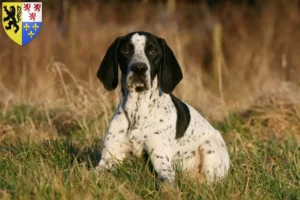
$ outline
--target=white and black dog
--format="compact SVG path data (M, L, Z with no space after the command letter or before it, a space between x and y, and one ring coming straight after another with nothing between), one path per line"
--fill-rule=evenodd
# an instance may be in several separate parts
M183 76L179 65L171 49L163 39L146 32L134 32L122 37L118 37L108 49L99 68L97 75L107 90L114 90L118 84L118 65L120 66L121 74L121 98L120 103L111 120L104 139L104 147L102 151L102 157L96 169L97 172L111 168L116 162L120 162L130 153L137 156L141 155L142 151L146 150L150 156L154 168L162 181L173 184L175 176L173 165L176 163L180 164L184 170L190 170L202 175L210 182L221 179L228 173L230 162L229 155L224 141L220 133L211 126L196 110L186 103L181 101L171 94L175 87L181 80Z

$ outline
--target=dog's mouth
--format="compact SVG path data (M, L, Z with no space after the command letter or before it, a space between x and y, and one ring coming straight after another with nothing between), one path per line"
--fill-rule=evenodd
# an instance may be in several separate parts
M146 90L147 90L144 84L136 84L135 87L135 91L138 92L142 92Z
M128 88L135 91L136 92L142 92L147 90L146 82L145 79L138 77L132 77L131 83L128 86Z
M132 87L134 88L135 92L142 92L146 90L147 90L145 83L141 80L137 81L136 81L132 83Z

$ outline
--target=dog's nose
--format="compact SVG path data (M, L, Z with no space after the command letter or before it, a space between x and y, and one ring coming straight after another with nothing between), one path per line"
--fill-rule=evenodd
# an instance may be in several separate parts
M145 73L147 69L147 65L144 63L138 62L140 63L136 63L132 64L131 69L131 70L134 74L141 75Z

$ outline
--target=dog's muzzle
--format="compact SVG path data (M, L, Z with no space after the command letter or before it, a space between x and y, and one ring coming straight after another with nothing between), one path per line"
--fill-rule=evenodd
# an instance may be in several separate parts
M146 72L148 68L146 64L142 62L136 62L138 63L133 63L130 68L131 68L132 76L131 74L130 81L130 86L137 92L141 92L148 89L147 87Z

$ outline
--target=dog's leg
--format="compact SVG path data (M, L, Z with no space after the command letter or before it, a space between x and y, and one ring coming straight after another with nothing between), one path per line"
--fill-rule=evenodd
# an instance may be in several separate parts
M213 135L202 142L199 147L200 164L200 173L204 175L206 180L210 183L215 181L219 181L227 175L229 169L230 161L229 156L224 140L220 137L216 135Z
M99 171L107 170L114 166L115 162L120 162L125 158L127 153L131 150L131 145L130 143L127 135L128 123L127 119L124 113L121 109L117 109L111 121L108 129L105 136L104 141L104 147L102 150L101 159L97 167L96 168L96 172L101 172Z
M154 168L161 180L163 184L163 185L167 185L172 188L174 187L175 173L173 169L172 168L172 147L171 140L160 134L156 134L159 132L157 132L149 134L152 136L146 141L145 146L146 144L146 149L148 152L150 156L152 164Z

